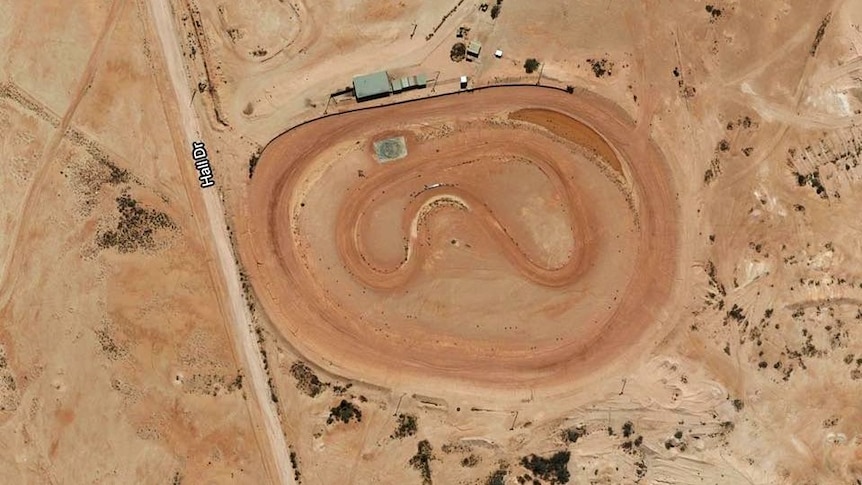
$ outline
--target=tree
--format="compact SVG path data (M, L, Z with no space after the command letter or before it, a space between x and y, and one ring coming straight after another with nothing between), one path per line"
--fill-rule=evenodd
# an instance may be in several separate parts
M539 68L540 64L538 60L534 58L530 58L525 61L524 66L526 73L530 74L534 72Z
M344 423L348 423L354 418L357 422L361 422L362 414L359 408L346 400L341 400L339 405L330 409L330 415L327 420L327 424L331 424L336 421L340 421Z
M570 452L566 450L558 452L547 458L532 454L521 459L521 465L528 470L535 476L553 484L563 484L568 483L570 476L568 469L568 464L570 457Z
M396 430L390 437L400 439L416 434L418 426L418 420L417 416L410 414L398 414L398 424Z
M460 42L453 45L450 51L450 59L455 62L459 62L465 59L466 55L466 44Z
M498 5L495 5L491 8L490 15L492 19L496 19L499 15L501 10L501 5L497 4Z
M423 440L418 443L417 452L414 456L410 458L409 463L411 466L420 471L423 481L423 485L432 485L430 463L434 459L432 446L428 440Z

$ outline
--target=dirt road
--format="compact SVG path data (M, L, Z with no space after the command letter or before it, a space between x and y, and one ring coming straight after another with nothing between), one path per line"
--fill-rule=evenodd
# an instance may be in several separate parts
M242 364L251 389L249 403L251 415L262 426L264 435L260 437L260 429L256 426L259 441L263 440L264 459L273 481L284 484L295 484L294 474L289 457L289 451L281 429L276 409L271 403L267 377L252 329L252 321L247 309L240 285L238 268L233 256L224 216L224 208L217 189L200 189L193 173L193 166L190 160L184 172L186 190L193 205L200 207L201 201L206 213L198 214L206 227L198 226L205 238L209 238L215 253L209 263L215 267L211 269L224 285L225 297L221 299L228 325L228 330L235 349L235 354ZM201 140L202 133L191 100L178 41L181 37L175 25L169 2L165 0L151 0L148 4L159 39L176 100L186 143L190 157L192 143Z

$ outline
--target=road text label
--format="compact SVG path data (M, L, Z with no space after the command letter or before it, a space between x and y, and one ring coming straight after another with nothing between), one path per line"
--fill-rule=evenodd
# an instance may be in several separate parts
M214 185L213 175L210 163L208 159L208 155L203 142L193 142L192 156L199 174L200 185L203 189Z

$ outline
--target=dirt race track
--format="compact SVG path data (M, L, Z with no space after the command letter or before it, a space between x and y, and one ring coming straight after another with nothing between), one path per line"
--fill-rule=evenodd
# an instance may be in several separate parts
M660 322L676 276L677 210L673 177L659 150L613 103L587 93L570 94L554 89L520 86L491 88L331 116L296 127L273 140L263 152L246 200L246 227L238 238L242 259L267 314L284 335L305 356L348 377L387 386L449 381L475 388L533 388L569 386L642 341L646 330ZM382 164L373 156L372 143L391 136L406 137L408 157Z

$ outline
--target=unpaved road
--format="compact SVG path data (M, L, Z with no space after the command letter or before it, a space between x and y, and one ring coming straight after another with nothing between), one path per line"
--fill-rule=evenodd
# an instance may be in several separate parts
M230 241L224 216L224 208L217 190L200 188L197 184L197 179L189 174L194 170L189 157L188 171L183 174L188 194L194 205L195 199L202 200L206 213L200 215L209 227L209 234L216 253L209 263L216 266L228 298L221 301L229 324L228 328L236 355L241 361L251 388L249 403L252 417L261 420L266 442L264 446L269 451L264 458L273 480L283 484L295 484L294 474L289 457L289 450L282 432L276 410L271 403L267 377L252 330L252 321L240 287L238 267L232 253ZM181 38L175 25L168 0L151 0L148 4L160 42L179 111L189 156L193 142L200 140L201 132L198 119L192 105L180 50L177 39ZM259 429L257 425L255 430L259 437Z
M660 151L612 103L587 93L572 95L549 89L530 87L499 87L333 116L298 127L273 140L261 156L243 216L249 230L239 230L239 247L267 314L304 355L350 377L390 385L422 385L430 380L458 382L468 388L548 388L570 386L639 343L646 330L660 320L672 291L677 269L677 205L672 174ZM497 280L520 272L524 277L502 291L486 289L491 282L477 280L469 262L457 274L450 272L442 285L460 285L461 293L489 295L518 294L516 300L533 306L505 312L506 300L485 309L518 328L515 333L481 328L465 320L460 327L475 327L469 340L463 331L446 326L460 314L488 303L452 307L452 292L436 298L446 316L414 324L415 318L398 305L411 293L423 293L428 287L412 286L420 266L426 280L436 280L423 261L448 244L421 247L413 233L405 240L406 262L383 269L356 244L363 237L375 244L374 232L362 227L368 199L376 196L382 205L418 170L435 182L446 167L484 156L496 159L507 153L521 155L548 174L562 186L559 199L566 205L577 248L569 263L557 268L540 267L519 251L497 219L484 210L470 210L473 219L459 230L483 227L497 243L473 250L480 260L504 253L510 264L495 272ZM528 127L458 129L430 141L412 143L407 159L379 166L368 156L355 183L345 186L326 186L327 201L306 198L310 180L347 180L347 176L314 168L333 157L330 147L355 146L402 129L408 137L411 125L459 120L471 124L522 108L552 109L597 131L618 154L637 207L636 216L624 207L610 213L611 190L597 189L598 180L564 172L576 164L566 144L550 142ZM423 192L466 200L473 209L507 194L490 191L485 201L455 187ZM409 234L412 219L430 200L424 194L405 206L401 235ZM320 221L316 232L333 234L316 238L296 222L303 212ZM636 229L622 231L617 219L637 218ZM565 318L548 306L548 298L558 298ZM324 204L338 204L344 209L331 219ZM469 174L453 178L454 185L468 184ZM469 190L481 191L485 185L480 177ZM580 269L590 267L590 274L582 278ZM430 240L420 227L421 240ZM324 245L335 239L332 250ZM590 137L579 137L578 146ZM601 307L594 302L606 297Z

